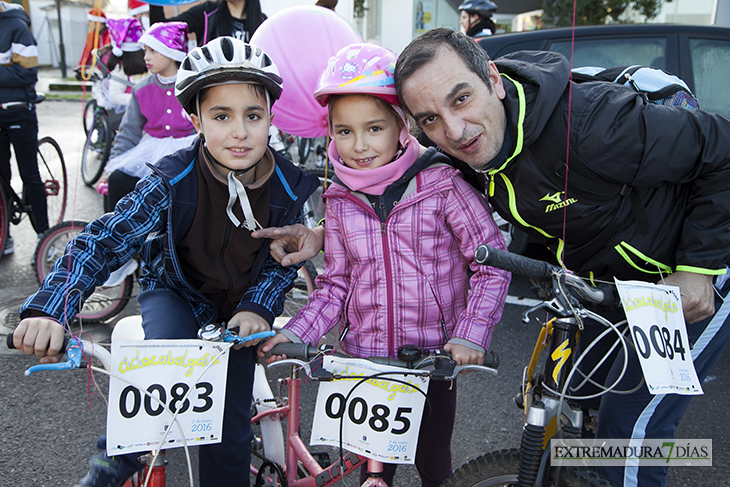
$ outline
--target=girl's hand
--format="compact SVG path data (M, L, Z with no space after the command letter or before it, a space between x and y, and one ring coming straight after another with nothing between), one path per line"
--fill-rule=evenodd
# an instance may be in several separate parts
M450 352L454 361L456 361L457 365L463 365L472 364L483 365L484 361L484 353L472 348L461 345L450 343L448 343L442 348L446 351Z
M292 343L286 336L281 333L277 333L275 336L268 340L259 348L258 353L259 358L265 358L267 353L276 345L280 343ZM288 357L285 355L272 355L268 357L265 360L267 364L269 364L279 360L285 359Z
M19 324L13 334L13 343L15 348L28 355L35 355L40 359L40 363L44 364L57 363L63 355L60 351L63 345L65 333L63 326L53 319L41 317L23 319Z
M312 229L300 224L281 227L275 227L258 230L252 233L253 238L268 238L273 239L270 246L270 253L273 258L284 266L293 265L314 258L322 250L324 242L324 227L319 226Z
M248 311L241 311L234 315L229 321L227 325L228 329L238 327L239 329L238 335L244 337L253 334L270 330L270 327L267 321L258 314ZM263 339L258 339L236 344L233 348L237 350L243 347L250 347L255 346L260 343Z

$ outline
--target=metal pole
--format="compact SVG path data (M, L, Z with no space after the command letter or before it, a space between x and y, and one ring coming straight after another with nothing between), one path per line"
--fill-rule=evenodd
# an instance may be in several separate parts
M67 74L66 69L67 68L66 63L65 50L63 38L62 29L61 9L60 0L56 0L56 7L58 19L59 36L59 40L60 66L61 70L62 78L66 78Z

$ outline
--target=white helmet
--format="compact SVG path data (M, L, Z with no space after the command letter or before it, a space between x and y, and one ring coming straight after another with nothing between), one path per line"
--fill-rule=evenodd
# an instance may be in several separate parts
M268 55L260 48L231 37L219 37L200 47L193 49L182 62L178 71L175 92L177 98L182 107L189 113L196 113L195 107L196 95L202 89L209 86L230 82L249 82L262 85L268 92L275 102L280 96L282 91L282 79L276 66Z

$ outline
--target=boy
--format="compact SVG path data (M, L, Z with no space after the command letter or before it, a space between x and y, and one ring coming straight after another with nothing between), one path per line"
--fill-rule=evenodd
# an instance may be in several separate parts
M281 79L271 59L259 48L225 36L193 50L183 62L178 73L175 94L200 134L200 141L155 163L152 174L140 180L134 191L121 200L114 211L93 222L72 242L69 253L60 258L37 292L27 300L21 310L22 320L14 335L15 346L28 354L36 354L44 362L54 362L64 335L61 323L70 323L85 297L136 252L142 255L143 269L139 299L146 339L197 338L197 330L209 322L224 321L246 335L270 329L274 319L282 310L285 292L292 286L297 271L280 266L269 255L268 241L254 240L249 233L263 224L281 226L301 220L301 205L319 184L315 177L305 174L267 147L272 103L281 95ZM251 441L250 408L255 342L250 345L230 352L222 443L200 447L200 477L202 486L248 485ZM123 480L140 466L133 458L97 459L81 485L122 485Z

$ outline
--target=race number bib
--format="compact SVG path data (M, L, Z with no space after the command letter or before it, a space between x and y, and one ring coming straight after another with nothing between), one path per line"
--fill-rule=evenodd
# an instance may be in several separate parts
M107 454L111 456L125 453L142 452L160 448L173 448L183 446L183 436L189 446L217 443L221 440L229 344L196 340L147 340L143 341L121 341L112 343L112 376L110 380L107 422ZM177 421L173 423L171 415L178 411ZM148 391L157 401L146 395L143 391Z
M325 357L323 365L325 369L336 374L353 378L320 383L310 443L328 445L336 447L340 446L340 425L342 420L342 446L349 451L375 460L389 463L414 464L419 430L429 381L429 377L406 376L398 372L407 370L388 366L378 365L363 359ZM362 380L375 374L379 375Z
M683 315L679 287L659 285L638 281L615 281L628 320L630 332L637 351L646 383L650 393L655 395L669 393L688 395L704 394L693 364L689 342Z

